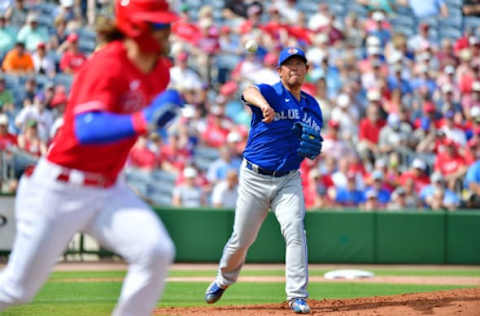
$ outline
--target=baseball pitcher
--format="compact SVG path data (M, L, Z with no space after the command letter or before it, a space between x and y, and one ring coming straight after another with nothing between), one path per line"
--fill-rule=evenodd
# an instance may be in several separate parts
M297 47L286 47L280 54L277 67L280 81L272 86L265 84L247 88L243 91L242 99L252 109L252 120L250 133L244 153L244 160L240 171L239 190L236 206L233 233L224 248L216 279L206 290L205 299L207 303L214 303L220 299L226 288L236 281L246 256L248 249L255 240L269 209L275 214L286 242L286 289L287 299L292 310L296 313L309 313L310 309L306 301L308 276L307 246L304 225L305 206L299 169L300 164L304 158L314 159L320 154L323 140L320 134L323 122L320 106L313 97L300 90L309 67L304 52Z

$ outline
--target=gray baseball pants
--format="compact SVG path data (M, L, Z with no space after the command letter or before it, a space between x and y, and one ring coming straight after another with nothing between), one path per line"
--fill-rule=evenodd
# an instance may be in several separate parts
M244 160L240 170L238 199L236 205L233 233L224 248L217 275L216 282L223 287L229 286L236 281L243 265L249 248L255 240L269 209L273 211L281 227L281 231L285 239L286 245L286 288L287 300L295 298L307 298L308 270L307 245L304 227L305 206L300 175L300 171L293 171L283 177L276 177L259 174L247 168Z

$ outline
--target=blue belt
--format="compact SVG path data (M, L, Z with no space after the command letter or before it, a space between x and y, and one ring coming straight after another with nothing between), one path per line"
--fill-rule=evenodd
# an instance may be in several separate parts
M267 175L275 177L281 177L286 175L292 171L294 170L284 171L272 171L264 169L255 164L252 163L247 160L246 161L246 167L251 170L255 172L263 175Z

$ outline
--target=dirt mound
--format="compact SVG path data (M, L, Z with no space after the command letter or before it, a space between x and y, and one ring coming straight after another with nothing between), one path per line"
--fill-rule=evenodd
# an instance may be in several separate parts
M312 310L312 315L324 315L347 316L351 315L360 316L382 315L397 316L422 315L443 315L480 316L480 288L474 289L461 289L445 291L418 293L388 296L346 299L309 300L309 304ZM155 315L168 316L201 315L215 316L219 315L238 316L283 315L294 315L289 309L286 303L280 304L212 307L214 306L179 308L173 307L156 309Z

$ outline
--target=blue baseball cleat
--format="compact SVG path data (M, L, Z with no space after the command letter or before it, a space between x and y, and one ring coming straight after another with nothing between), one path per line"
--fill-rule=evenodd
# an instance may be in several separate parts
M207 289L205 295L205 300L208 304L212 304L218 301L222 296L226 288L221 288L214 280Z
M296 298L289 301L289 305L292 311L298 314L306 314L310 313L310 308L307 303L305 299L301 298Z

